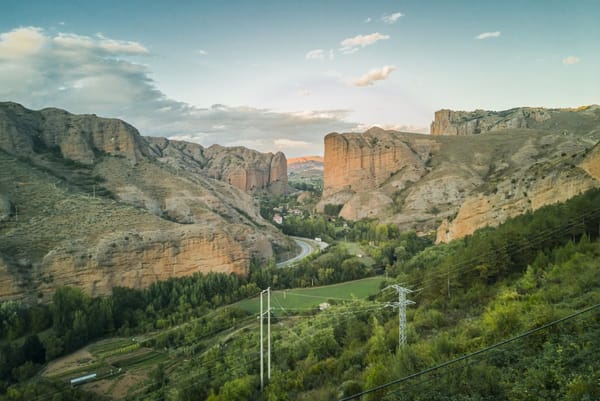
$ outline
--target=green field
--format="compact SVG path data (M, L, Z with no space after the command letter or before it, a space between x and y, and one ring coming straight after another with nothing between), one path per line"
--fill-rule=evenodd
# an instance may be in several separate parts
M343 302L344 300L363 299L378 292L381 284L385 279L380 276L353 281L328 286L274 291L273 290L271 298L271 307L275 314L289 312L300 312L303 310L309 310L316 307L320 304L329 300L339 302ZM240 302L237 306L241 309L253 313L260 313L260 298L258 297ZM264 299L266 309L266 296Z

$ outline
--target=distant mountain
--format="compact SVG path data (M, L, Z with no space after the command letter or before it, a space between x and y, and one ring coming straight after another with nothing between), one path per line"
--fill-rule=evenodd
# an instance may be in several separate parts
M310 170L323 170L323 156L305 156L303 157L291 158L287 160L288 172L292 171L295 172Z
M101 118L94 115L74 115L60 109L29 110L15 103L0 103L0 299L31 297L47 299L57 286L70 285L82 288L91 295L109 294L113 286L144 287L157 280L209 271L228 272L246 275L253 257L265 260L294 247L293 243L260 216L257 203L247 192L262 191L281 193L287 190L287 163L284 154L265 154L243 148L225 148L217 145L205 148L197 144L141 136L134 127L120 120Z
M436 112L431 135L410 134L373 128L363 133L330 134L325 137L324 188L319 208L329 204L343 205L340 215L347 219L374 218L424 232L437 231L438 242L466 236L481 227L499 224L510 217L537 209L547 204L564 201L592 187L600 187L600 106L588 106L576 109L545 109L521 108L498 112L455 112L447 110Z
M300 183L307 184L320 189L323 185L323 172L324 166L323 157L319 156L306 156L304 157L292 158L288 160L288 179L292 185Z

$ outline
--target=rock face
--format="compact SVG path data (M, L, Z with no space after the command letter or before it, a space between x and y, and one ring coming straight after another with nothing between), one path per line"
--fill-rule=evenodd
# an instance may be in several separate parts
M121 120L102 118L92 115L75 115L59 109L49 108L38 111L29 110L16 103L6 102L0 104L0 148L9 153L26 157L39 152L50 151L61 157L89 165L95 163L105 154L124 158L134 164L143 159L157 158L171 164L177 164L179 168L192 168L199 174L224 181L242 190L252 192L263 190L274 193L281 194L287 190L287 162L284 153L266 154L241 147L228 148L217 145L205 148L197 144L178 141L170 141L165 138L143 138L134 127Z
M409 139L390 131L385 131L379 128L373 128L363 134L348 134L342 135L335 133L330 134L325 137L324 176L324 197L343 189L359 192L372 190L381 186L395 173L406 168L419 176L421 175L433 144L428 138L415 136Z
M27 156L43 150L49 150L58 154L65 158L87 164L95 163L100 153L106 153L127 158L134 163L143 157L150 156L146 142L134 127L118 119L99 118L93 115L73 115L63 110L51 108L45 109L38 112L26 109L15 103L8 102L0 104L0 148L9 153L21 156Z
M600 183L600 122L600 106L591 106L578 109L552 110L526 108L497 112L476 111L471 113L443 110L437 113L431 130L438 135L422 135L372 129L362 134L330 134L325 137L324 193L318 207L323 208L327 204L343 204L340 215L347 219L373 218L398 224L401 228L427 232L436 231L438 241L447 241L465 236L484 226L499 224L508 218L556 202L561 202ZM450 135L439 135L440 131Z
M431 135L471 135L506 129L516 129L520 128L541 129L556 133L571 132L580 132L585 129L585 125L592 127L597 124L597 114L600 106L594 105L573 109L551 109L523 107L497 112L493 111L477 110L471 112L443 109L435 112L435 117L430 129Z
M163 138L147 138L161 161L181 169L192 169L198 174L223 181L235 187L248 192L266 191L275 194L282 194L286 192L288 187L287 176L287 163L285 155L279 151L275 154L269 153L262 153L242 147L227 148L216 144L204 149L201 145L186 142L170 140Z
M72 285L83 288L91 295L108 295L114 285L142 288L158 280L214 271L246 275L252 259L270 260L278 252L294 249L294 244L260 216L257 202L244 190L261 185L267 190L287 186L285 155L262 154L242 148L202 147L198 145L159 138L143 138L131 126L118 120L102 119L91 115L77 116L55 109L33 112L13 103L0 103L0 300L20 298L48 300L57 286ZM242 177L242 170L247 172L245 183L239 178L240 189L228 183L229 177Z

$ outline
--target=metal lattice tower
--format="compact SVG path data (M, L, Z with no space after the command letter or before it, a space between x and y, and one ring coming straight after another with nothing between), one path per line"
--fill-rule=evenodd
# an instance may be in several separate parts
M395 289L398 293L398 302L389 304L394 307L398 307L399 317L399 348L406 344L406 334L407 330L406 315L406 306L411 304L415 304L415 302L407 299L406 295L414 291L397 284L395 284L390 286L390 287Z

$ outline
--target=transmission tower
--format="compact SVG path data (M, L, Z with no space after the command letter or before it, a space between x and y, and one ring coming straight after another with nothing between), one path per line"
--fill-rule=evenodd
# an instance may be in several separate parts
M267 379L270 380L271 376L271 322L270 291L270 287L265 290L261 291L260 298L260 367L261 387L261 391L265 390L264 389L264 334L263 326L265 312L267 315ZM264 311L263 297L265 293L267 296L267 312Z
M399 349L406 344L406 334L407 330L406 315L406 306L411 304L415 304L415 302L407 299L406 295L414 291L397 284L394 284L387 288L392 288L396 290L398 294L398 302L389 304L394 307L398 307L399 317Z

